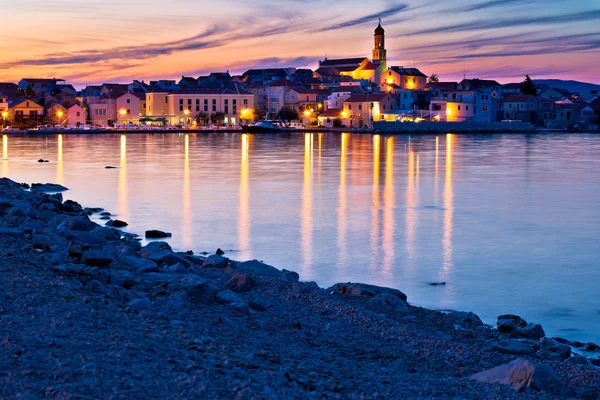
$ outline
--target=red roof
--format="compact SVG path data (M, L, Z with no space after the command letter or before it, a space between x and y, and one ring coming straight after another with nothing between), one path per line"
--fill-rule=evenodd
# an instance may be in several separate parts
M320 117L334 118L338 118L341 116L342 110L340 109L335 108L331 108L322 112L319 116Z

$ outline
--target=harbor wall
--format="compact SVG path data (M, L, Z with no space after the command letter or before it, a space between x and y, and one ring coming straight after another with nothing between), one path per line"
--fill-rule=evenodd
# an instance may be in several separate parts
M500 123L502 122L490 123L462 122L422 122L418 123L408 122L374 122L373 131L377 133L421 132L423 133L432 132L436 133L459 132L532 132L536 129L530 123L522 122Z

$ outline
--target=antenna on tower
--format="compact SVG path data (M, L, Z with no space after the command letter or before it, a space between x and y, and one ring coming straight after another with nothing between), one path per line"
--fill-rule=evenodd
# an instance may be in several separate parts
M466 68L464 71L463 79L466 79Z

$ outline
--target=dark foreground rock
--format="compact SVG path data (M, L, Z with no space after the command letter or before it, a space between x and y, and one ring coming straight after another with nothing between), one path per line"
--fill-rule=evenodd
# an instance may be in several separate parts
M513 362L517 356L492 349L494 345L515 346L507 334L483 325L473 313L446 313L409 306L405 295L397 290L356 283L336 285L325 291L314 283L299 281L296 272L283 271L259 261L238 262L230 260L225 268L203 268L204 258L176 252L165 242L154 242L142 247L139 242L112 227L102 227L90 221L78 204L61 202L62 198L24 190L19 184L0 178L0 374L0 398L140 398L389 399L411 398L553 399L558 398L597 399L600 388L600 374L584 356L569 356L563 342L527 339L522 342L525 361L502 370L519 370L518 375L490 373L486 377L478 374ZM513 331L528 324L515 323Z
M171 237L172 235L171 233L165 232L158 230L149 230L145 232L145 237L151 239L158 239Z
M40 183L33 183L31 186L31 191L48 193L57 192L61 192L69 190L69 189L61 185L49 183L42 184Z

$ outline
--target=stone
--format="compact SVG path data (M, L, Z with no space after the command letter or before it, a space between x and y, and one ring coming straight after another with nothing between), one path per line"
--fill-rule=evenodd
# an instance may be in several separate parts
M187 268L181 263L177 263L177 264L167 267L167 270L171 273L176 273L178 274L187 272Z
M105 166L105 169L116 169L119 167L111 166Z
M51 225L56 224L56 230L67 230L83 232L89 232L95 229L98 225L91 221L89 219L87 216L79 216L57 215L55 219L48 224Z
M139 298L141 299L136 299L129 302L128 304L128 308L137 311L141 311L152 307L152 302L147 298Z
M588 344L587 342L583 348L584 351L595 351L599 349L600 349L600 346L599 346L594 343L589 342Z
M297 273L294 271L289 271L284 269L280 272L282 272L282 276L281 277L283 281L294 282L298 282L300 278L298 273Z
M406 302L407 300L407 296L399 290L390 288L383 287L361 283L338 283L333 286L327 289L327 291L344 295L349 295L368 296L373 297L377 295L377 294L388 293L398 297Z
M108 216L103 216L99 217L99 220L108 220L112 219Z
M243 313L243 314L250 315L250 310L249 306L245 303L241 297L235 293L229 290L224 291L220 292L216 295L217 302L231 307Z
M205 280L198 276L193 274L187 274L181 278L180 283L181 288L186 292L190 299L203 303L209 303L213 302L218 292L218 288L217 288Z
M216 254L221 256L225 254L225 253L222 249L218 248L215 253Z
M401 359L399 359L392 363L389 368L393 373L394 376L403 375L408 374L408 366L407 362Z
M113 258L103 252L96 250L88 250L83 253L83 260L85 264L89 266L102 267L107 267L113 262Z
M589 366L592 365L592 364L589 359L583 356L579 355L575 355L565 360L566 363L574 365L585 365Z
M227 287L231 290L236 293L240 293L249 291L257 286L257 282L251 277L246 274L239 274L232 277L227 283Z
M204 261L202 265L202 268L226 268L228 265L229 259L224 257L220 255L215 254L207 257Z
M149 239L156 239L172 237L172 233L165 232L158 230L148 230L146 231L145 232L145 237Z
M112 214L110 212L104 211L99 214L102 216L111 216Z
M530 386L534 389L557 395L565 394L568 392L554 370L548 364L536 364L531 378Z
M120 220L109 220L105 225L109 227L120 228L128 226L128 223L125 222Z
M407 303L399 297L390 293L382 293L372 297L368 302L377 306L382 306L389 307L393 308L395 312L404 313L409 313L410 311Z
M281 271L274 267L264 263L257 260L249 260L251 261L239 262L236 261L231 263L230 267L226 269L225 273L229 275L233 275L241 273L245 273L251 275L255 275L259 276L266 277L280 278L282 274Z
M259 303L260 302L249 301L247 304L252 310L261 312L266 311L267 307L263 304Z
M517 330L512 332L513 334L516 333L517 337L520 337L534 339L539 339L545 336L545 332L540 324L535 324L531 323L526 325L525 327L521 327L517 328Z
M554 353L560 355L559 359L568 359L571 355L571 347L565 344L560 343L550 338L542 337L540 340L540 350L546 352Z
M83 252L82 247L79 243L70 242L68 248L68 252L69 256L77 259L81 259L83 256Z
M519 316L510 314L506 314L498 317L497 320L498 320L497 325L499 331L504 332L510 332L514 330L519 327L525 327L527 324L527 322Z
M518 359L506 364L504 364L488 370L477 373L471 376L471 379L481 382L486 383L502 384L512 386L513 390L520 391L530 385L532 376L534 372L534 367L532 363L524 359Z
M534 353L534 350L532 346L524 342L517 340L503 340L496 343L492 348L492 350L507 354L520 355L526 355Z
M42 184L40 183L33 183L31 186L31 191L37 192L52 193L61 192L69 190L69 189L61 185L49 183ZM43 160L42 160L42 162L48 162Z
M468 324L482 325L483 323L481 319L475 314L471 312L452 311L449 315L457 322L461 325Z
M122 265L127 268L131 270L140 271L158 271L158 267L157 263L151 260L135 256L126 256L122 258Z

